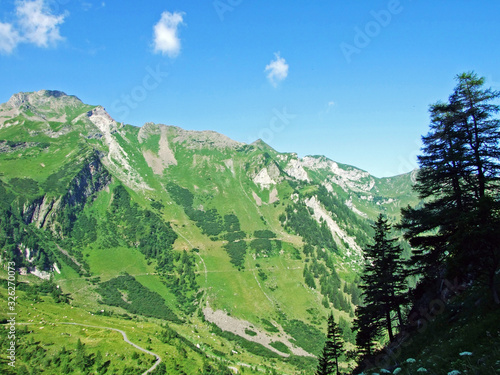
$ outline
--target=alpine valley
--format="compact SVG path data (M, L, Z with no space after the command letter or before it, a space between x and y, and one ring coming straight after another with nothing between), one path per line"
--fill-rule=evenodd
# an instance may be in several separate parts
M13 374L36 367L48 374L74 373L79 374L140 374L150 370L168 374L313 374L325 340L327 316L332 310L349 349L354 347L355 337L350 328L361 293L357 286L363 258L363 249L374 233L371 225L382 212L393 222L399 220L401 208L420 202L412 189L413 173L379 179L360 169L334 162L323 156L298 157L295 153L280 153L259 139L251 144L239 143L213 131L193 131L149 122L140 127L118 123L101 106L89 105L60 91L42 91L16 94L0 107L0 224L1 266L0 313L16 319L16 373L2 356L1 373ZM14 273L17 279L15 290L8 288L8 279ZM6 302L15 293L16 305Z

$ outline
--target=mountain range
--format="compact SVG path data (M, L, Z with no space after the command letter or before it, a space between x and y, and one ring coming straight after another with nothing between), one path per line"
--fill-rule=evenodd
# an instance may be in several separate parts
M299 158L295 153L280 153L261 140L246 145L213 131L192 131L151 122L138 127L115 121L102 106L84 104L80 99L55 90L16 94L0 107L0 185L2 262L15 262L20 281L28 285L56 284L60 304L45 296L46 310L60 313L59 322L77 311L92 316L93 321L132 329L130 321L150 325L141 336L155 352L161 351L168 374L186 373L202 367L206 361L221 361L233 371L257 373L267 367L278 373L310 373L323 344L327 313L333 311L347 342L354 343L350 327L361 294L356 285L363 261L363 249L370 241L373 222L380 212L397 222L401 208L420 202L412 189L416 172L379 179L360 169L316 155ZM18 321L29 321L30 296L20 289ZM104 343L91 341L85 335L81 338L94 353ZM53 343L57 348L75 341L63 336ZM121 369L123 363L112 361L109 368ZM37 332L40 342L52 339ZM169 339L156 339L164 333Z

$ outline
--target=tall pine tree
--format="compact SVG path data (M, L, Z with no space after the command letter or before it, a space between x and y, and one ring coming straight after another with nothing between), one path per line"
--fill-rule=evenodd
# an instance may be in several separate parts
M500 107L491 102L500 97L500 93L484 87L484 79L471 72L457 75L457 85L447 103L438 103L430 106L431 124L429 134L423 138L423 154L419 156L420 168L415 189L425 202L421 207L404 209L400 227L405 230L405 236L415 249L412 259L415 274L421 274L427 279L436 279L446 272L449 276L465 278L469 275L487 280L496 304L500 302L495 286L495 275L500 265L500 194L499 190L500 172L500 121L494 117Z
M414 273L437 276L441 270L450 237L457 231L456 217L470 208L471 197L467 192L466 183L468 170L465 165L463 158L466 148L463 134L457 126L457 113L458 107L448 104L438 103L431 106L430 110L431 118L430 132L422 138L424 146L422 150L424 154L418 156L420 168L417 177L417 182L414 188L427 203L417 209L408 208L403 210L402 227L406 229L406 237L410 238L414 251L412 261ZM439 231L434 230L439 227Z
M326 339L322 354L320 355L316 375L321 375L340 374L339 369L339 359L343 352L343 344L342 333L339 326L335 323L333 314L330 314L328 318L328 326L327 339Z
M365 253L366 262L361 284L364 306L357 309L355 325L357 329L357 343L362 350L362 354L372 354L373 342L380 334L384 326L391 342L394 338L393 325L393 313L396 313L400 327L402 323L401 305L404 301L404 294L406 290L405 275L401 257L402 249L397 243L397 238L389 238L391 227L386 218L381 213L374 226L374 244L366 246Z
M483 88L485 81L483 77L479 77L473 72L457 75L458 83L450 99L450 104L458 109L458 118L460 122L460 126L466 138L467 152L464 157L474 178L470 183L470 188L474 191L476 199L480 199L491 193L498 195L498 183L500 176L500 151L499 146L500 132L500 121L492 116L499 112L500 107L491 102L500 97L500 92Z

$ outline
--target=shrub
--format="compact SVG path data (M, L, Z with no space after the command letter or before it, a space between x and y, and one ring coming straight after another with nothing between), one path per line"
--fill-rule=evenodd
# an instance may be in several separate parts
M276 238L276 234L273 232L269 230L257 230L254 232L254 236L257 238L268 238L266 239Z
M290 350L287 345L280 341L275 341L277 342L271 342L270 345L271 346L281 352L287 354L291 353Z

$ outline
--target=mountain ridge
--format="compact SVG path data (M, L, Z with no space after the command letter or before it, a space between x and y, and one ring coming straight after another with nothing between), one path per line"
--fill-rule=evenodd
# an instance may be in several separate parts
M65 101L62 105L72 104L73 105L84 104L76 95L69 95L62 91L56 90L40 90L32 92L21 92L12 95L10 99L5 103L0 106L8 106L12 109L17 109L27 102L31 105L38 108L40 104L53 103L55 99L64 99ZM223 138L232 146L237 147L246 144L231 139L223 134L212 130L187 130L174 125L169 125L161 123L145 122L143 126L129 125L141 129L139 137L143 136L143 132L150 127L159 127L164 126L170 129L175 129L179 134L179 140L185 140L186 137L198 135L201 139L195 141L202 142L205 137L209 142L211 134L217 138ZM284 152L280 154L291 154L297 156L298 159L302 160L311 158L316 159L324 158L339 165L341 165L345 168L352 168L362 172L368 172L355 166L349 164L339 163L323 155L305 155L304 157L298 158L297 154L293 152ZM114 120L104 107L98 105L90 107L98 108L95 113L108 118L111 124L115 124L115 126L123 126L123 123ZM251 146L262 147L265 149L269 148L275 152L274 148L266 143L262 139L258 139L253 142L246 145ZM385 177L376 177L370 174L373 178L382 179L390 178L398 176L398 175ZM0 129L3 124L1 118L7 118L3 114L0 118ZM65 119L61 118L54 121L63 122ZM107 131L114 131L118 130L113 127ZM404 175L415 172L411 171L412 172L402 173L400 175Z

